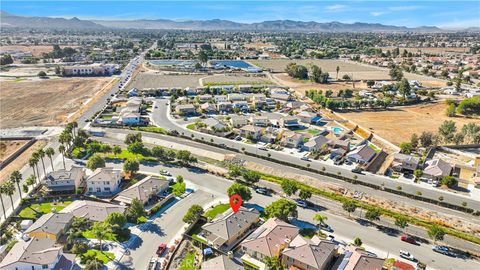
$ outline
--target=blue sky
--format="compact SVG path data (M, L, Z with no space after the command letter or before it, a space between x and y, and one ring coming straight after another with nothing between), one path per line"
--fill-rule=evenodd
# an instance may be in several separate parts
M337 21L348 23L359 22L378 23L413 27L427 25L433 25L447 28L480 27L480 1L391 1L387 0L379 1L364 1L360 0L342 1L223 1L124 1L78 1L73 0L55 1L27 1L1 0L1 10L15 14L30 16L73 17L88 19L173 19L177 20L196 19L223 19L241 22L255 22L285 19L322 22Z

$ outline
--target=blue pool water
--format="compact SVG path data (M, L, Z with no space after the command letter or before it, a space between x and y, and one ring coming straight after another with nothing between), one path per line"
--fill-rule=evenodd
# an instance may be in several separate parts
M338 134L342 132L342 128L338 127L333 127L332 130L334 133Z

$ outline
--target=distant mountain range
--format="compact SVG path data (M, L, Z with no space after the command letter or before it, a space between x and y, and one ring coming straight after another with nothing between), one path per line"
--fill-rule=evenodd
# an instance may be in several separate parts
M394 26L375 23L363 23L357 22L352 24L337 22L328 22L322 23L311 21L310 22L286 20L266 21L258 23L241 23L225 20L216 19L212 20L194 20L178 21L162 19L152 20L141 19L137 20L82 20L75 17L71 19L60 18L40 17L19 16L0 11L0 27L7 27L30 28L56 29L110 29L152 29L165 30L169 29L174 30L227 30L246 31L250 30L263 31L291 31L314 32L449 32L434 26L423 26L414 28L410 28L403 26ZM465 31L479 31L480 28L467 28Z

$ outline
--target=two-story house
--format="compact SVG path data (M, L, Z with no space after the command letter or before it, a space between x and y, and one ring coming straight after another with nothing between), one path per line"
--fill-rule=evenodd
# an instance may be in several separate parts
M53 194L57 194L74 193L76 189L83 189L85 186L85 169L82 167L73 165L69 170L62 169L48 173L46 178L43 183L46 187L49 193Z
M93 174L88 177L86 181L87 189L87 193L91 195L100 196L111 196L115 194L120 191L120 186L122 178L120 169L115 169L111 167L107 167L103 168L97 168L93 173Z

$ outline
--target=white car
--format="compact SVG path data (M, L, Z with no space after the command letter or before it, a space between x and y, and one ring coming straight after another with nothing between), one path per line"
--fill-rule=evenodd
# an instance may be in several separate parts
M415 262L416 260L413 255L408 252L409 251L400 250L400 257L408 260L411 261Z

